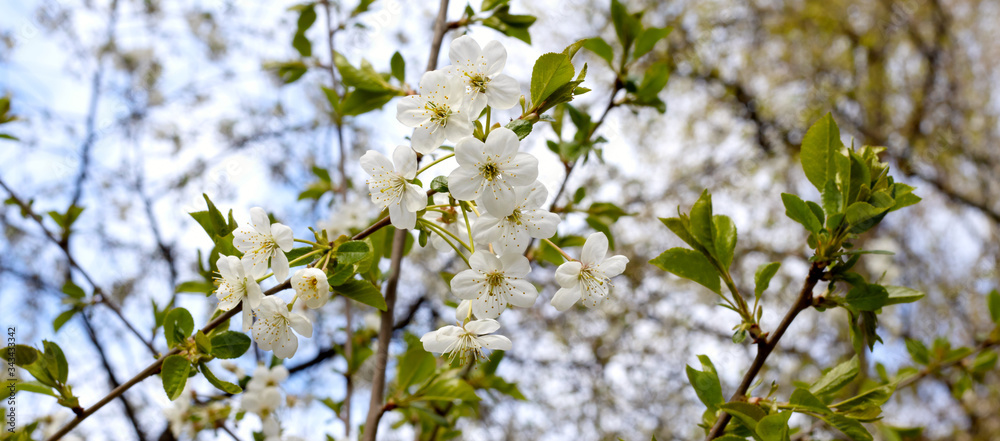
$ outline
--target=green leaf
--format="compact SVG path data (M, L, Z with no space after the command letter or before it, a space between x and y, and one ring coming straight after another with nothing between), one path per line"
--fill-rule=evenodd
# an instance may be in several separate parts
M192 281L187 281L179 284L175 289L175 293L190 292L201 293L208 294L214 292L216 288L214 284L204 280L196 280Z
M735 418L748 428L755 428L757 423L767 415L765 411L758 406L739 401L732 402L721 404L719 408L725 411Z
M872 409L877 410L874 416L877 416L880 412L879 407L888 401L895 389L895 383L890 383L864 392L856 396L840 402L832 404L831 407L836 408L839 413L849 412L854 413L861 413L866 416L870 416L868 411Z
M18 382L14 383L16 392L28 392L47 395L55 398L59 397L51 387L36 381L29 381L25 382Z
M58 332L64 324L74 316L78 311L76 308L71 308L59 314L53 322L53 328L54 332Z
M161 371L161 377L164 390L171 401L179 397L183 390L190 372L191 365L183 356L177 355L170 355L163 360Z
M672 31L671 27L660 28L652 27L641 30L636 40L633 56L633 59L637 59L651 51L657 42L666 37Z
M733 259L734 251L737 240L737 230L733 222L728 216L722 215L715 215L712 217L713 225L713 241L715 248L715 255L724 268L728 268L731 264Z
M843 433L850 439L856 441L872 441L873 439L871 435L859 421L842 415L834 414L826 416L820 418L831 426L836 428Z
M405 83L405 60L397 50L393 55L390 61L391 71L392 76L397 79L401 83Z
M367 243L363 241L350 241L340 244L336 251L337 264L342 265L351 265L361 261L369 256L369 254L373 252L369 247Z
M302 57L312 57L312 46L311 41L307 38L303 32L296 32L293 37L292 45Z
M843 206L843 194L834 181L828 179L822 192L822 198L823 208L825 212L831 215L842 212Z
M83 298L87 295L84 290L70 280L67 280L62 288L62 292L74 299L78 300Z
M771 280L780 268L781 264L780 262L770 262L772 263L763 264L757 267L754 278L755 286L755 298L759 299L763 293L768 289Z
M342 115L351 116L357 116L381 108L393 98L400 95L400 91L384 92L376 92L365 90L357 89L348 92L341 103L340 111Z
M824 189L827 181L833 179L837 173L836 156L841 154L842 144L839 130L830 113L826 115L813 124L806 134L803 139L800 157L801 163L807 178L821 193Z
M211 355L217 358L224 359L233 359L242 356L251 347L251 341L250 337L243 333L234 331L227 331L214 335L211 339Z
M43 345L44 351L43 355L48 369L53 378L64 385L68 379L68 364L64 354L60 347L54 342L43 340Z
M809 387L809 391L816 395L825 395L835 393L851 381L858 375L860 369L860 365L857 355L850 360L840 364L828 371Z
M535 63L532 72L530 91L532 106L537 107L550 95L560 87L572 80L575 71L570 59L566 54L560 53L547 53L539 57Z
M671 248L650 261L651 264L663 270L698 283L721 295L721 288L720 275L710 261L702 254L693 250L681 248Z
M308 70L308 66L301 61L290 61L288 62L267 62L263 64L263 68L267 70L273 70L284 84L289 84L294 82L301 78Z
M379 290L369 282L354 279L350 279L344 283L332 289L338 293L359 302L376 308L382 311L386 311L386 304L384 298Z
M448 193L448 182L446 176L436 176L431 182L430 188L435 191L439 193Z
M519 139L523 139L531 133L533 127L533 123L524 119L514 119L508 123L505 127L513 131L517 135Z
M788 421L792 414L791 410L769 415L761 419L758 423L755 430L760 436L762 441L785 441L789 440L789 430Z
M612 0L611 9L612 19L619 41L627 53L636 37L642 28L637 18L629 13L623 4L618 0Z
M821 414L829 414L831 412L827 405L808 390L803 388L797 388L790 397L789 402L791 405L795 406L795 411L806 411Z
M921 341L913 339L906 339L905 344L906 348L914 362L922 365L926 365L930 363L930 354L926 346Z
M1000 325L1000 293L995 289L988 294L987 301L988 309L991 317L994 324Z
M34 348L30 346L20 344L16 344L14 347L14 364L18 366L24 367L32 364L39 359L39 352Z
M409 387L415 384L419 384L432 375L436 367L436 359L432 354L424 350L421 342L414 336L407 335L407 339L408 347L406 352L400 357L397 366L397 386L399 391L405 393Z
M710 410L716 410L724 401L722 394L720 381L714 367L707 356L700 355L699 358L702 363L703 370L701 371L695 369L690 366L686 366L686 373L689 380L701 402Z
M666 226L683 241L696 250L704 249L698 241L691 234L685 221L679 218L659 218L664 225Z
M459 378L441 378L431 384L426 388L421 390L418 396L414 396L414 400L435 401L452 401L456 400L469 401L477 401L480 399L473 388L465 381Z
M340 52L335 52L334 57L334 64L337 70L341 75L343 84L361 90L383 94L388 93L395 93L399 90L392 86L377 72L366 61L362 61L361 67L357 68L351 65L349 61Z
M164 334L169 347L173 347L187 338L191 336L194 329L194 322L190 313L185 308L173 308L166 316L164 320Z
M781 197L786 210L785 215L791 219L799 223L805 227L807 231L814 233L818 233L822 227L820 220L816 215L802 199L795 195L782 192Z
M893 183L893 197L895 201L893 206L889 210L893 211L916 204L922 200L920 197L911 192L915 189L908 185L901 183Z
M218 379L211 371L208 367L206 363L202 362L199 365L200 370L205 377L209 382L211 384L217 388L229 394L237 394L242 392L242 388L235 384Z
M713 239L714 235L712 231L713 221L712 202L711 195L705 189L699 198L692 207L690 214L690 225L689 229L691 234L701 245L710 250L714 250L713 243Z
M924 293L910 288L899 286L885 286L885 288L888 293L888 298L884 304L885 306L897 304L910 303L915 302L923 298L925 295Z
M888 210L888 208L878 208L866 202L855 202L848 207L845 214L847 222L853 227L849 230L853 233L860 233L868 230L879 222Z
M589 39L585 40L583 47L606 61L610 67L615 68L613 58L614 58L613 49L606 41L599 37L594 37Z
M651 65L647 70L643 77L642 81L636 90L635 94L639 99L636 103L646 105L651 105L655 107L659 107L658 95L669 81L670 73L670 67L667 61L660 61Z
M862 311L875 311L885 306L889 296L888 291L882 286L875 284L859 284L852 287L846 296L845 301L851 306Z
M297 32L302 33L306 31L315 23L317 16L315 9L314 4L310 3L308 4L304 4L302 8L300 8L300 14L297 23Z

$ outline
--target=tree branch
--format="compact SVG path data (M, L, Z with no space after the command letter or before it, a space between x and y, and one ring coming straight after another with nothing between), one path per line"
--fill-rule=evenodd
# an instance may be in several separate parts
M795 303L789 310L773 333L767 339L762 338L758 343L758 352L750 367L744 376L739 387L731 397L729 402L746 399L746 392L764 365L767 358L775 348L781 338L798 314L802 311L812 306L812 295L814 287L821 279L824 273L825 264L815 261L811 266L807 277ZM732 416L727 413L723 413L709 432L705 439L711 440L722 435Z

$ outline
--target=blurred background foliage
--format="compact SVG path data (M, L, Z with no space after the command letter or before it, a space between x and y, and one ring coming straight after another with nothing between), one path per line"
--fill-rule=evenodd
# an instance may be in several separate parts
M659 96L666 108L616 108L598 131L604 157L576 167L556 207L612 201L629 213L612 226L616 251L632 261L603 308L558 314L547 304L555 290L550 265L532 273L542 295L535 308L505 313L504 328L514 342L497 371L518 384L527 400L489 399L461 425L466 439L689 439L699 436L702 408L683 372L702 353L712 356L728 396L751 360L753 349L730 341L736 314L718 309L708 291L645 264L664 249L681 244L657 221L694 202L705 187L712 191L717 212L731 216L740 232L732 274L743 292L751 292L753 270L763 262L783 262L765 298L764 327L776 325L808 269L804 233L781 213L780 192L816 196L798 165L798 147L808 125L829 111L854 144L887 146L883 158L925 201L863 236L863 248L894 251L895 256L866 256L860 269L867 279L924 290L924 300L887 311L879 325L884 342L862 360L867 376L912 365L905 338L970 346L992 328L984 297L1000 280L1000 148L1000 80L1000 2L972 0L770 1L626 1L647 26L673 26L673 32L636 63L640 66L669 65L670 82ZM396 127L393 108L343 120L343 150L322 86L330 83L329 58L320 57L290 86L264 64L298 57L291 44L298 15L284 11L289 5L232 0L39 0L5 5L0 25L0 92L11 95L11 113L20 119L3 129L21 142L0 140L0 177L42 213L76 204L86 206L67 245L114 301L148 334L154 322L151 302L181 304L207 318L213 306L198 294L174 294L178 284L198 277L198 257L212 246L185 212L203 209L201 192L238 213L260 204L300 232L310 225L339 230L351 225L333 219L374 217L366 196L357 159L369 147L386 152L408 134ZM14 206L0 210L0 290L3 322L17 324L19 343L56 339L68 353L78 396L88 403L147 364L142 347L107 309L94 308L56 333L50 323L63 311L61 289L69 271L63 256ZM961 367L928 376L895 394L875 428L881 439L902 439L891 427L924 427L913 439L1000 439L1000 380L995 369L969 383ZM356 65L363 56L385 72L396 49L406 61L406 82L413 88L425 63L436 3L379 0L358 14L352 1L335 7L336 48ZM512 12L537 16L528 43L477 25L473 34L481 41L500 39L508 48L508 69L525 87L534 58L593 35L616 41L605 0L513 1ZM341 433L330 411L314 399L344 395L335 348L344 339L341 303L314 317L318 330L288 365L297 366L285 390L300 397L286 419L291 434L315 435L316 420L330 433ZM809 381L853 353L843 315L807 312L794 324L762 374L765 382ZM429 247L408 258L396 313L407 330L397 334L402 352L405 331L419 335L451 319L448 288L438 273L457 267ZM158 384L145 384L83 424L77 433L94 439L170 439L161 410L167 403ZM574 64L588 63L587 93L573 102L596 120L614 88L615 76L597 55L581 50ZM556 136L544 123L527 150L542 158L543 180L554 195L565 170L543 142ZM24 396L20 402L21 419L66 418L45 397ZM335 176L318 199L297 197L317 180L314 165ZM588 234L587 214L570 211L559 234ZM840 433L793 418L804 429L798 439L828 439ZM326 51L325 28L317 25L307 35L315 52ZM354 328L375 328L370 310L353 310ZM333 196L344 169L351 185L346 200ZM362 369L354 386L363 392L372 373ZM403 429L383 432L385 439L411 439ZM448 18L459 20L465 4L453 4ZM457 24L444 44L466 30Z

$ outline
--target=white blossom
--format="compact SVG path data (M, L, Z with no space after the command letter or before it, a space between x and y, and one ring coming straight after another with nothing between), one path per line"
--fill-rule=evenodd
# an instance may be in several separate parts
M531 271L528 259L517 253L508 253L498 257L487 251L475 251L469 260L471 268L456 275L451 281L451 287L456 296L464 300L470 300L473 313L479 318L495 319L505 310L508 303L518 307L529 307L533 305L538 295L536 287L524 278Z
M486 105L502 110L511 108L518 102L520 94L520 86L514 78L500 73L506 62L507 54L505 49L498 41L491 41L481 48L477 42L471 36L463 36L454 40L451 44L449 52L453 73L464 81L467 87L470 98L470 115L474 118L478 117Z
M295 272L292 278L291 284L295 291L297 297L304 301L305 305L311 309L316 309L321 307L326 304L330 297L330 293L331 289L325 272L317 268L305 268Z
M561 287L552 298L551 303L558 311L565 311L582 298L584 304L590 307L597 307L607 296L610 284L610 278L617 276L623 272L629 259L619 254L605 259L608 249L609 242L603 232L590 234L582 248L580 260L567 262L558 267L555 277L557 282Z
M532 185L515 188L515 206L513 211L509 216L499 217L488 212L479 218L473 226L474 239L476 243L492 243L497 253L523 253L530 239L535 238L541 239L552 237L556 232L560 220L559 216L541 208L547 197L547 191L542 183L535 181Z
M400 229L413 229L416 222L416 212L426 207L426 193L418 186L409 182L415 178L417 167L416 155L410 147L400 145L394 150L392 163L382 154L370 149L360 160L364 171L372 177L368 182L372 202L383 208L388 208L392 225Z
M246 262L234 256L221 256L216 264L220 274L219 286L215 293L219 303L219 308L227 312L243 301L242 315L243 323L243 332L249 331L252 321L251 310L258 308L264 296L259 285L246 268Z
M517 135L511 130L504 128L498 128L491 131L485 143L473 137L466 138L457 143L455 150L455 157L459 165L448 177L449 190L455 198L468 201L479 199L489 213L497 217L509 216L513 211L517 202L514 187L531 185L538 177L538 160L530 154L518 152L519 142Z
M421 154L429 154L442 144L445 139L454 142L472 134L473 128L466 99L465 84L459 76L450 75L443 70L425 72L420 81L420 95L413 95L402 98L397 104L397 119L406 126L415 128L411 140L413 148Z
M275 276L280 282L288 279L289 263L284 253L291 250L294 242L291 228L279 223L271 224L266 212L261 207L255 207L250 210L251 221L249 226L243 226L235 231L233 243L238 250L244 253L243 259L252 277L261 277L266 273L269 261Z
M332 217L329 219L318 222L317 226L325 230L329 239L333 240L342 235L348 235L352 229L361 229L369 226L370 212L370 205L356 201L352 203L348 202L335 206Z
M292 329L303 336L309 338L312 334L312 324L302 315L289 312L284 300L274 296L268 296L263 299L257 312L259 318L252 326L253 336L259 347L264 350L271 350L277 358L289 358L297 351L298 339L292 331Z
M469 321L462 326L446 326L428 333L421 337L424 349L429 352L448 354L453 358L459 357L464 358L471 354L474 358L481 358L485 356L484 349L495 350L508 350L512 347L512 343L507 337L499 335L488 335L499 329L500 325L496 320L487 319Z

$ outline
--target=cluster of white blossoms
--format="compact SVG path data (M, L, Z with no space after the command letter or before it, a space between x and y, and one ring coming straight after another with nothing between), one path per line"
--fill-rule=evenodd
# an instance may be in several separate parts
M271 350L277 358L288 358L294 355L298 346L297 333L307 338L312 336L312 324L305 316L291 311L291 306L279 296L264 296L259 283L268 277L267 272L270 267L279 284L288 279L290 265L285 253L291 250L294 240L291 228L279 223L271 223L266 212L261 208L255 207L250 210L250 223L235 230L233 244L243 255L242 259L235 256L220 256L217 262L220 279L216 293L221 311L228 311L242 304L243 332L252 331L253 338L262 350ZM292 303L300 300L310 309L321 308L331 297L331 289L324 272L316 268L305 268L297 271L291 278L291 284L297 294Z
M421 221L427 230L436 235L430 240L436 249L452 248L466 259L470 268L457 274L451 281L452 292L462 301L455 316L461 326L446 326L421 337L425 350L457 356L484 356L484 350L507 350L512 344L505 336L489 335L500 328L496 320L509 305L526 308L534 305L539 293L527 277L532 269L525 255L531 239L546 239L555 235L561 218L543 207L549 192L538 180L538 159L520 150L520 139L513 130L489 123L492 110L510 109L521 100L520 84L513 78L501 73L508 57L505 48L495 40L482 47L471 36L455 38L449 50L450 66L422 75L419 94L402 98L397 105L397 120L414 129L410 146L396 146L391 159L372 149L360 158L363 169L371 178L367 181L372 202L387 210L393 227L412 230L418 223L417 212L427 210ZM559 268L557 279L561 287L552 304L563 311L581 298L591 307L608 294L609 278L621 273L627 260L623 255L603 260L609 242L600 232L588 238L581 261L571 260ZM432 165L453 156L458 165L447 177L448 195L435 194L429 207L427 193L419 184L418 155L433 155L445 140L455 143L454 152L437 158ZM474 136L477 121L485 115L481 139Z
M262 422L262 432L265 441L286 441L301 440L296 437L281 437L281 430L274 413L283 403L280 385L289 375L289 371L282 364L269 368L262 366L258 366L247 384L242 399L242 407L247 411L258 415Z

